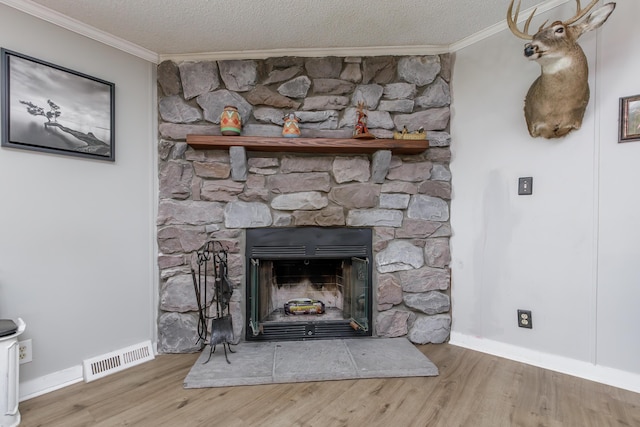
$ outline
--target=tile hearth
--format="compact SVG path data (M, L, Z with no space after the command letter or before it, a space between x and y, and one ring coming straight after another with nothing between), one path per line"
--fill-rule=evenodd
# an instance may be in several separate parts
M226 363L222 350L218 349L208 363L204 363L209 355L209 347L205 348L185 379L184 388L196 388L319 381L350 379L428 376L438 376L438 368L405 338L369 338L360 339L292 342L243 342L234 348L235 353L230 355L230 364Z

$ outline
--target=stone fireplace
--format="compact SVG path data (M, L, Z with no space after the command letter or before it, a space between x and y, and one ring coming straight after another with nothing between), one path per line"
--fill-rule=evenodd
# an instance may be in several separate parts
M449 205L451 194L449 164L449 55L417 57L333 58L280 58L240 61L163 62L158 68L159 96L159 205L157 218L160 278L158 346L162 353L197 351L197 308L191 274L195 253L207 240L216 239L229 250L229 277L235 288L230 306L236 340L274 337L279 339L276 324L290 323L303 338L321 337L328 323L332 332L391 337L406 336L414 343L445 342L450 332ZM236 105L243 118L243 134L267 139L280 136L284 114L294 111L300 118L303 138L351 138L357 105L362 100L369 112L369 130L379 138L392 138L393 130L425 128L430 148L415 155L384 151L342 154L320 148L303 153L195 148L187 143L187 134L220 135L218 120L224 105ZM285 258L259 252L251 256L253 230L297 230L342 230L347 234L364 229L369 235L368 273L368 311L362 319L366 325L353 325L355 308L349 308L359 295L353 290L341 291L346 276L353 275L356 253L331 254L327 257L296 254ZM304 293L340 313L334 321L322 321L311 314L282 321L271 321L285 301ZM251 259L259 260L255 275L276 286L261 297L272 302L252 319Z

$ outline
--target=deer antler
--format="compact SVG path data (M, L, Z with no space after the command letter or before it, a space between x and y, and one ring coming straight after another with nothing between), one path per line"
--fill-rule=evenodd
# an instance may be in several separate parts
M581 9L581 5L580 0L576 0L577 6L577 10L576 15L568 20L563 22L564 26L570 25L576 22L586 15L598 2L600 0L592 0L590 4L586 7L583 9Z
M534 15L537 9L534 10L526 21L524 27L524 31L519 31L517 24L519 12L520 12L521 0L519 0L514 16L513 14L513 8L514 0L511 0L510 4L507 11L507 23L509 28L514 35L525 40L532 40L533 36L528 34L529 26ZM594 0L595 3L599 0ZM577 0L579 4L579 0Z

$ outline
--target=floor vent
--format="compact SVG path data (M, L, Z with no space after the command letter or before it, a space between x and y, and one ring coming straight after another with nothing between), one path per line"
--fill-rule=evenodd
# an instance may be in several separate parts
M83 361L84 382L89 382L142 363L154 359L154 354L150 340L142 343L89 359Z

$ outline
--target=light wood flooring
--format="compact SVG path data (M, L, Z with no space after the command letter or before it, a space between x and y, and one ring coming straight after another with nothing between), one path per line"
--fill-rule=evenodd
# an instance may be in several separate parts
M87 384L81 383L19 403L23 427L40 426L181 426L468 426L473 427L530 426L640 426L640 394L619 389L449 345L450 344L418 346L439 367L439 377L353 380L184 390L181 383L199 354L175 355L160 355L154 360Z

